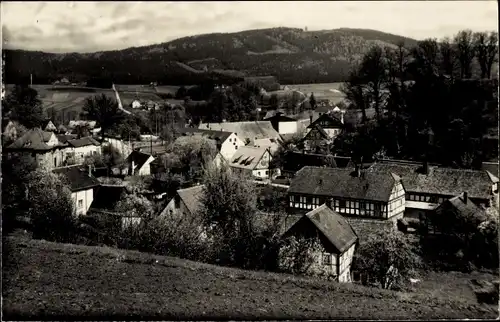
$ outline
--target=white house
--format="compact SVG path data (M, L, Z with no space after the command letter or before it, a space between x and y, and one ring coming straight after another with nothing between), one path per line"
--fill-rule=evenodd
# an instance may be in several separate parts
M343 217L324 204L323 205L307 213L283 234L282 239L289 237L312 239L316 240L316 246L308 250L311 260L305 274L320 275L332 277L339 282L351 282L351 266L358 238L348 221ZM279 261L281 266L288 266L293 259L290 254L282 249L280 253Z
M51 120L46 120L42 125L42 130L46 131L57 132L57 128Z
M66 160L79 164L83 163L85 157L100 154L102 153L101 144L94 139L90 137L82 137L84 138L68 140L67 143L67 147L65 148L66 156Z
M269 150L269 148L261 147L244 146L239 149L233 156L228 164L231 168L231 169L245 173L257 178L266 179L270 177L271 175L276 174L277 169L270 169L270 161L272 160L272 156Z
M92 204L94 197L94 189L100 185L99 181L92 175L90 167L87 169L78 165L74 166L71 166L59 168L53 170L54 173L63 176L63 179L66 180L70 187L72 200L74 205L75 214L78 216L86 214Z
M137 151L132 151L128 157L127 156L126 162L128 166L128 171L129 175L151 175L151 170L150 165L155 159L153 156L148 154Z
M182 135L199 135L215 141L217 148L219 152L226 160L230 160L238 149L246 145L235 133L231 132L218 131L212 130L208 130L192 128L182 128L180 131Z
M138 100L134 100L131 104L132 108L135 109L141 108L142 106L141 102Z

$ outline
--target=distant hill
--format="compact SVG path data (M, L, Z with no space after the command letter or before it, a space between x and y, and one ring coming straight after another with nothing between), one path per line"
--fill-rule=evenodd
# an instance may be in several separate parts
M341 29L317 31L307 31L291 28L273 28L229 33L216 33L181 38L169 42L147 46L129 48L122 50L81 54L77 53L57 54L17 50L4 50L6 63L5 77L7 83L15 83L29 79L29 74L33 73L33 83L44 84L66 77L72 82L84 81L92 77L102 77L110 79L119 84L144 84L155 80L160 84L194 84L207 75L212 75L215 70L228 70L239 71L245 75L252 76L275 75L280 83L323 83L343 81L352 63L360 59L367 50L375 44L391 46L402 40L409 46L416 44L416 40L373 30L355 29Z

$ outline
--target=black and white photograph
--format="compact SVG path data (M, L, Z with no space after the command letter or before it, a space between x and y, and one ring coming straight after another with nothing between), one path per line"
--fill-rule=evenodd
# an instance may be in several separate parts
M490 320L499 318L499 76L498 2L493 0L453 1L4 1L0 2L2 46L1 147L2 321L110 320L248 321L291 320Z

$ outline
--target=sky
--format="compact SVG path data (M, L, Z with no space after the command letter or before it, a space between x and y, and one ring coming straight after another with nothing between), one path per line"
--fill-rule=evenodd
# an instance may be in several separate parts
M57 2L15 2L1 1L1 16L3 48L34 50L50 52L90 52L112 50L156 44L187 36L219 32L237 32L242 30L281 27L307 28L313 30L344 28L358 28L373 29L418 39L452 37L458 30L469 29L476 31L498 31L498 10L496 1L469 0L465 1L308 1L301 2L263 1L194 2L81 2L77 1Z

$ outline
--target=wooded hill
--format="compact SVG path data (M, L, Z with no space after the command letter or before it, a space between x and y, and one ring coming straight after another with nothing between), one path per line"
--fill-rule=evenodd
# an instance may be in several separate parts
M6 63L5 76L6 83L17 83L29 81L29 75L33 73L33 84L48 84L65 77L72 82L79 82L98 77L111 79L117 84L142 84L152 82L175 85L199 83L206 74L194 71L235 70L240 71L249 76L275 75L280 83L317 83L336 82L345 80L352 63L357 62L374 45L391 46L403 40L408 47L417 44L415 40L374 30L354 29L341 29L318 31L306 31L290 28L273 28L229 33L219 33L200 35L181 38L169 42L142 47L134 47L121 50L81 54L77 53L58 54L19 50L3 50Z

